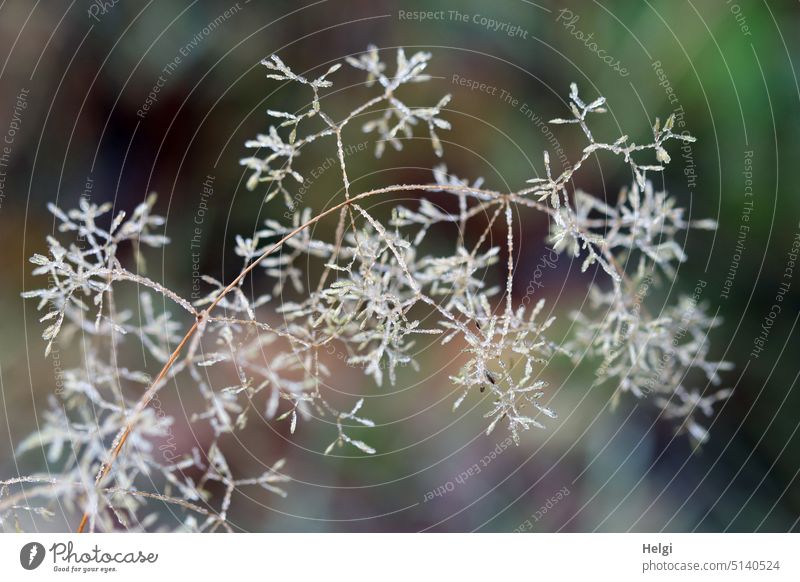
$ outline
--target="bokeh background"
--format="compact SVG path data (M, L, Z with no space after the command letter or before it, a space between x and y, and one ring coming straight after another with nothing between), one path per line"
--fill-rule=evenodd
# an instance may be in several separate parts
M465 411L450 412L455 395L448 379L458 354L430 348L421 355L423 374L403 371L397 386L379 388L353 368L337 372L331 389L366 396L365 413L380 425L363 436L381 452L375 456L323 457L321 452L334 435L329 426L310 422L289 439L286 422L252 427L233 463L240 474L256 459L287 458L288 498L235 496L232 520L238 528L253 531L797 531L800 506L798 307L800 275L796 275L761 356L750 355L788 264L791 245L800 230L800 200L795 176L800 160L799 9L798 2L663 0L556 3L545 0L394 2L380 0L87 2L4 0L0 3L0 134L11 139L0 199L0 479L44 470L42 454L15 455L15 444L32 431L56 383L52 362L45 360L35 306L19 295L34 284L26 258L41 249L54 224L45 204L74 205L81 194L130 210L151 191L159 192L158 209L168 217L169 248L148 258L149 275L176 290L191 292L190 238L205 179L214 176L214 193L203 219L201 271L228 280L240 269L230 244L235 233L249 233L260 220L283 213L279 200L264 206L259 195L244 190L243 141L268 128L267 108L292 110L307 96L268 79L258 61L276 51L298 71L317 71L374 43L384 50L399 46L432 51L431 79L411 100L422 105L445 93L454 94L446 116L455 126L444 137L448 168L465 177L483 176L492 188L518 187L542 170L541 151L553 145L521 105L543 120L563 115L569 82L576 81L586 97L607 96L611 112L596 125L600 134L645 139L654 118L680 109L696 142L684 157L677 147L664 180L693 218L717 218L719 232L692 234L685 243L690 260L680 268L677 283L652 299L658 306L706 280L703 298L725 321L712 335L713 355L737 365L724 379L735 393L710 422L711 441L697 452L646 404L624 399L613 411L608 402L614 386L592 386L592 368L549 370L553 405L561 414L545 431L531 431L484 466L481 461L507 438L503 430L483 436L485 403L474 397ZM411 144L402 153L388 152L377 166L369 151L350 156L350 172L362 185L427 179L434 160L426 144ZM565 258L543 272L541 293L560 316L583 303L590 278ZM545 250L546 221L525 216L516 292L520 299ZM609 198L631 178L628 169L611 158L584 171L579 186ZM162 401L179 420L175 430L183 447L202 446L181 423L181 399L197 397L188 383L162 395ZM341 195L334 171L315 182L303 202L319 209ZM184 49L185 54L144 116L138 114L165 67ZM583 144L575 129L551 126L560 144L572 158ZM346 111L366 92L344 91L329 98L332 111ZM722 297L743 223L749 226L728 297ZM494 96L453 83L453 74L499 88ZM422 22L401 17L400 11L444 10L442 19ZM481 16L518 27L514 36L481 25ZM76 516L58 516L38 529L74 528ZM751 220L743 222L746 180L753 180ZM592 41L620 64L608 66L593 50ZM483 470L460 483L455 478L477 463ZM426 502L426 494L450 483L453 490ZM343 84L357 83L361 76L342 70ZM519 101L516 107L499 97L502 90ZM366 140L354 126L349 143ZM202 30L228 11L208 35ZM751 151L752 176L743 175Z

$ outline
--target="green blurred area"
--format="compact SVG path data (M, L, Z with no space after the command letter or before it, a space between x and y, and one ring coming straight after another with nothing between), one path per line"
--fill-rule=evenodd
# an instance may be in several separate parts
M32 454L17 459L12 447L31 431L54 386L52 363L44 360L35 305L21 301L19 292L34 285L25 257L42 250L53 225L46 202L71 207L92 180L91 197L129 210L155 190L173 245L149 258L148 275L185 294L191 293L191 244L204 180L213 175L214 195L202 217L201 270L228 281L242 266L230 247L235 233L249 233L267 217L280 218L285 210L278 199L267 204L244 188L243 141L268 128L267 109L297 110L310 95L265 78L259 59L276 52L296 70L319 74L333 63L370 45L432 51L431 82L415 88L411 103L424 106L452 92L446 117L455 127L443 137L447 167L460 177L484 177L489 187L514 190L543 172L542 151L553 146L537 121L565 115L569 82L576 82L587 99L603 94L610 112L593 127L610 140L624 132L637 142L647 139L654 120L678 111L696 142L683 152L676 145L662 181L694 218L717 218L719 231L691 233L677 282L652 299L657 308L706 280L703 298L725 323L712 335L712 354L737 365L724 379L736 391L711 425L711 442L698 454L644 403L627 400L610 411L611 386L592 387L592 369L558 367L547 373L560 419L480 465L507 435L482 436L486 404L475 395L457 415L450 412L455 395L447 377L458 366L458 353L432 345L422 353L423 374L404 369L396 387L377 387L357 370L346 370L332 381L332 389L366 395L369 414L380 426L360 435L385 454L369 457L323 457L319 453L333 437L330 427L308 424L290 439L284 422L248 428L250 448L238 456L238 469L286 455L288 473L296 479L286 500L237 498L239 526L253 530L516 530L564 486L571 493L533 523L533 531L717 530L797 530L800 505L798 446L798 274L759 358L750 355L787 267L787 254L800 228L800 200L792 176L800 160L800 93L797 74L799 15L797 3L744 1L485 2L289 1L119 3L92 20L89 4L10 2L0 5L0 133L5 132L21 90L30 91L12 151L0 211L0 273L2 413L0 426L0 476L43 470L42 459ZM375 161L370 148L348 155L348 168L355 191L383 184L429 181L435 160L423 139ZM565 258L546 277L544 293L566 333L568 311L582 304L589 279ZM609 156L583 170L577 186L611 201L631 179L628 167ZM543 253L548 224L540 216L522 215L519 296ZM355 71L340 71L325 105L342 115L370 94ZM338 172L322 171L302 201L318 210L343 198ZM566 154L575 160L584 144L577 128L549 125ZM146 115L137 116L165 65L187 51ZM483 469L443 497L425 503L424 496L477 464ZM301 160L308 172L335 153L332 142L316 144ZM745 222L745 159L752 154L753 211ZM194 395L189 384L161 399L176 412ZM724 293L743 225L749 228L728 295ZM196 35L232 6L233 14L198 43ZM441 18L418 21L401 12L441 11ZM355 124L348 135L351 145L366 140ZM321 223L317 236L331 236L336 223ZM498 90L469 90L459 78ZM602 50L619 64L616 70L597 55ZM452 242L444 232L434 234L443 249Z

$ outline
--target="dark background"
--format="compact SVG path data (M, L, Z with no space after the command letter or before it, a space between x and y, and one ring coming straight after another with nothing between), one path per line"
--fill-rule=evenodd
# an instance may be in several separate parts
M308 95L266 78L260 59L277 51L296 71L318 70L371 44L432 51L431 82L406 92L411 102L425 105L448 91L454 95L446 116L455 126L443 136L449 169L466 177L484 176L490 188L517 188L542 169L541 151L552 148L536 125L500 98L452 84L453 73L507 90L544 120L564 115L569 82L578 82L586 99L606 95L611 113L596 124L598 134L646 139L652 120L682 106L689 131L698 138L687 160L676 146L664 181L694 218L718 218L718 233L692 233L685 244L690 261L680 268L678 283L652 299L657 307L706 280L703 298L725 323L712 334L712 356L737 365L723 380L735 393L710 422L711 441L698 453L647 405L626 399L613 411L607 405L613 386L591 387L591 369L553 371L551 403L561 414L545 431L533 431L447 495L424 502L425 493L454 480L506 439L504 430L483 437L485 403L471 399L466 410L453 415L448 363L457 353L426 350L423 375L404 371L397 386L378 388L353 369L336 377L336 389L367 395L368 415L381 425L363 436L381 452L376 457L324 457L319 454L334 436L329 427L304 424L290 440L285 422L255 427L236 461L236 471L247 474L249 460L287 457L288 498L236 496L232 518L238 528L263 531L515 530L529 518L534 531L797 531L800 512L798 409L798 274L759 358L749 355L776 295L800 221L800 201L794 176L800 159L797 67L800 12L796 2L716 1L490 2L240 1L233 14L192 48L169 78L143 120L137 114L165 66L207 26L236 3L167 1L109 3L104 14L87 2L0 1L0 134L6 135L20 91L28 90L0 204L0 380L0 477L44 470L40 454L16 455L12 446L33 430L55 382L52 363L44 359L35 306L18 295L34 284L26 257L44 249L44 236L54 228L47 201L70 208L91 179L91 198L129 210L154 190L173 245L149 256L149 276L187 294L191 291L190 237L204 179L213 175L215 192L203 224L201 271L229 280L241 267L229 246L235 233L249 233L261 219L283 213L279 200L263 206L260 194L247 192L239 159L248 154L242 143L268 127L266 109L296 109ZM430 148L412 146L400 153L388 151L377 165L368 151L347 160L359 191L373 184L429 180ZM565 257L544 274L544 294L562 317L584 300L587 280ZM423 9L478 14L520 26L527 38L490 31L471 21L414 22L398 18L398 11ZM524 217L517 300L545 252L546 221ZM631 176L615 159L584 170L578 185L601 196L612 196ZM754 206L740 262L727 300L720 295L734 257L745 198L745 154L752 150ZM333 171L316 182L304 202L319 209L341 194ZM628 71L622 77L569 31L584 30ZM351 110L368 91L359 87L329 97L332 112ZM196 443L185 428L177 394L163 394L187 450ZM550 127L572 158L584 145L575 129ZM563 488L570 492L536 522L530 517ZM659 61L678 101L671 104L652 63ZM362 81L360 74L343 70L333 78L338 88ZM558 19L562 8L580 17L569 30ZM354 125L348 143L365 140ZM66 527L61 516L41 529ZM193 398L190 384L179 396Z

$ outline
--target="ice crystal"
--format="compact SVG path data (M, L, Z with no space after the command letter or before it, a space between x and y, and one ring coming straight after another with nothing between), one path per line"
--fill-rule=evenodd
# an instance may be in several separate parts
M260 190L269 204L285 204L287 220L269 219L256 233L235 236L235 251L244 264L231 283L203 276L207 294L192 302L145 275L143 246L165 246L164 220L153 213L154 196L127 215L109 216L110 205L84 202L68 213L51 204L61 235L72 235L72 242L49 236L47 254L33 255L34 274L48 277L45 286L24 295L39 300L47 352L80 332L80 365L64 372L62 392L53 398L40 430L19 445L19 452L44 448L56 476L33 476L0 482L0 517L5 521L25 510L40 514L57 500L69 511L83 513L87 529L231 529L228 518L237 488L256 487L284 496L282 459L259 475L235 476L224 451L257 405L266 417L294 434L315 418L328 418L336 433L325 454L340 446L352 454L374 454L374 446L352 435L368 432L375 424L362 414L364 399L340 408L322 386L336 355L380 385L397 382L400 368L419 369L417 342L458 345L463 358L450 377L459 391L454 408L469 398L486 398L486 433L505 424L518 444L527 428L543 428L557 418L542 371L551 362L589 354L598 365L597 382L613 382L617 392L647 399L698 442L708 437L700 421L729 391L710 392L688 385L696 369L714 386L729 363L709 361L708 332L719 323L692 297L651 314L646 305L653 288L687 258L677 238L690 227L715 228L712 221L691 222L669 194L655 190L647 176L669 164L669 141L694 139L673 132L674 118L655 124L647 143L636 145L625 136L600 142L589 127L592 117L606 111L603 97L585 102L573 83L569 93L570 116L551 122L578 126L588 143L557 176L545 151L543 173L513 192L489 189L479 179L458 178L437 162L430 183L396 184L354 193L348 175L344 138L359 119L362 132L375 137L375 158L381 158L387 144L398 149L422 127L437 158L445 155L437 131L448 130L446 94L432 104L412 105L409 85L427 81L430 53L397 50L390 65L375 46L361 55L345 62L367 76L365 90L375 93L339 120L322 108L321 93L332 86L339 63L314 78L298 75L275 54L263 61L268 78L300 85L310 92L311 104L299 112L267 111L274 124L245 144L253 153L240 161L250 172L247 189ZM604 276L591 287L592 309L574 315L578 334L562 345L548 337L555 316L545 316L543 299L531 308L514 300L515 214L540 212L550 220L553 251L580 258L583 271L596 266ZM299 208L293 190L304 182L301 154L312 142L331 142L344 192L326 209ZM157 399L163 387L180 379L195 386L203 402L190 421L208 425L214 438L203 450L179 451L171 430L176 421ZM633 183L612 202L573 188L573 177L590 157L605 153L617 156L630 167ZM396 204L388 215L369 209L367 199L407 192L419 193L418 203ZM327 217L339 218L334 238L315 239L310 227ZM451 248L424 244L433 229L456 230ZM180 511L177 524L165 525L154 509L161 503ZM318 261L322 272L317 284L306 290L305 264ZM430 197L446 194L457 198L457 212L444 211ZM124 284L139 289L138 309L125 306ZM275 302L289 285L300 299ZM244 286L246 277L257 274L272 282ZM138 351L144 355L137 370L125 354ZM500 270L500 284L488 284L488 274ZM504 232L499 245L491 234L496 228ZM22 499L42 499L34 508Z

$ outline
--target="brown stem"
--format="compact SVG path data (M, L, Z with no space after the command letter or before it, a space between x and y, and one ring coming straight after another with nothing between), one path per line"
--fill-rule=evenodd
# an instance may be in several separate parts
M406 190L441 191L445 190L454 191L460 190L492 197L501 197L518 202L524 201L525 205L532 206L549 213L550 208L512 194L507 195L494 191L466 187L448 186L429 184L418 184L416 185L396 185L368 191L350 198L324 211L297 227L267 249L244 269L222 290L208 307L197 315L197 319L182 338L157 376L148 389L141 397L109 452L109 459L102 466L95 479L94 485L97 489L110 472L123 447L130 435L138 417L154 398L167 374L178 358L182 350L195 333L205 324L211 312L227 294L235 288L263 260L279 248L287 241L325 217L357 202L375 195ZM81 534L85 530L90 514L88 510L83 513L77 532Z

